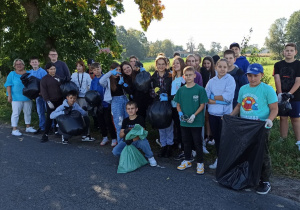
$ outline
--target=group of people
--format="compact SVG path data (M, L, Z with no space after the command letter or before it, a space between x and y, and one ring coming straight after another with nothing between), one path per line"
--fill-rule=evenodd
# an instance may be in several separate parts
M35 130L30 126L32 101L22 95L22 84L20 80L21 75L26 73L22 59L16 59L13 64L15 70L8 75L6 83L8 101L12 103L12 110L11 123L13 128L12 135L18 136L23 135L17 128L20 113L23 108L26 127L26 132L43 132L42 142L48 141L48 135L52 126L56 134L62 135L62 143L66 145L71 136L61 132L56 125L55 119L60 115L67 114L72 110L77 110L82 114L87 125L89 125L89 120L85 95L88 90L96 90L100 95L102 100L101 109L95 111L94 123L99 127L102 135L101 146L108 144L110 136L113 155L119 156L126 144L132 144L143 151L148 159L151 166L156 166L157 164L150 146L148 140L136 138L125 141L125 136L137 123L146 129L145 119L148 107L155 101L168 102L172 105L172 122L167 128L159 129L159 142L161 149L158 156L163 157L170 157L175 144L182 151L174 158L183 162L176 168L183 171L191 166L195 156L197 164L196 174L204 174L203 154L208 152L206 148L206 143L215 145L217 157L219 151L221 138L222 120L222 115L231 115L249 119L265 121L265 127L269 129L273 126L272 122L278 115L278 103L282 101L283 95L289 94L295 96L289 100L293 109L280 118L280 130L282 139L287 138L288 124L288 117L290 117L300 151L300 62L295 57L297 50L296 45L292 43L286 44L283 51L285 59L275 64L274 75L277 94L271 86L261 82L264 72L262 65L255 63L250 65L246 58L240 54L240 47L238 43L232 43L229 50L224 51L223 58L219 59L208 56L202 59L198 54L188 55L185 61L176 52L170 68L169 61L163 54L159 54L155 60L156 70L151 77L151 83L149 93L139 90L135 84L136 76L146 70L134 55L128 61L124 61L120 64L113 62L108 72L104 74L100 63L89 58L87 71L83 61L77 61L76 66L77 71L71 75L67 66L64 62L57 60L58 56L56 50L52 49L49 53L50 63L46 63L45 70L39 67L39 62L37 58L30 58L30 64L33 69L29 71L30 75L40 79L40 95L36 100L37 110L39 117L39 129ZM270 158L267 146L264 154L261 181L257 189L257 193L264 194L269 192L271 188L269 181L271 171ZM61 79L68 77L72 79L80 91L70 91L64 99L60 89ZM81 141L94 141L87 126ZM216 169L218 164L218 156L215 161L209 168ZM264 139L267 145L269 135Z

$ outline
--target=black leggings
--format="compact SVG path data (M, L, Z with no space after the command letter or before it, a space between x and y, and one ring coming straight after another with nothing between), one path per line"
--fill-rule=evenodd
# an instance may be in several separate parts
M211 130L212 133L215 141L215 145L217 153L218 156L219 150L220 142L222 127L222 121L221 116L209 115L209 122Z
M108 134L108 132L109 130L110 137L113 139L117 139L116 131L115 127L113 123L111 112L111 107L110 105L107 107L103 107L102 112L98 111L97 112L97 116L102 137L106 137ZM107 132L107 128L108 130Z

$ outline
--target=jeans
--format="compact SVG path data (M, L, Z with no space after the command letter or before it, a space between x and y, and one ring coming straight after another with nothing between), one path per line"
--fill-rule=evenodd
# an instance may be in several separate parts
M192 149L193 145L195 147L197 156L196 157L198 163L203 163L203 152L202 145L203 147L202 140L202 134L201 136L202 127L185 127L181 126L182 138L182 140L184 144L184 148L185 160L191 161L189 160L193 159L191 157Z
M173 123L174 125L173 121L172 121L170 126L164 129L159 129L160 142L162 146L163 147L167 145L172 145L174 144L173 140L174 136L173 129Z
M146 159L147 158L149 158L153 157L153 153L151 149L150 145L147 139L143 139L145 140L138 140L133 142L132 145L133 145L137 148L142 150L145 154ZM113 154L113 155L117 156L121 156L120 155L122 151L126 145L126 144L123 139L113 148L112 152Z
M124 95L120 96L113 96L112 99L111 106L111 110L113 117L113 119L117 134L117 142L119 143L121 140L120 136L119 136L123 120L124 119L128 117L128 115L126 111L126 104L128 101L127 97Z
M41 96L40 96L36 98L36 103L37 111L39 119L39 127L43 132L45 129L45 125L46 119L45 115L46 109L46 104L44 100Z
M209 122L211 130L213 136L215 141L215 145L217 153L217 157L218 156L219 150L220 142L222 127L222 121L221 116L219 116L209 115Z

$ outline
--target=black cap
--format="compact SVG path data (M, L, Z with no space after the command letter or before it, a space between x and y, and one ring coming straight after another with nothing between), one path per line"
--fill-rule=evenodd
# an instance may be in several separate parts
M212 57L215 65L217 62L220 58L220 57L221 56L216 55L212 56Z
M87 64L89 65L95 62L94 59L88 59Z

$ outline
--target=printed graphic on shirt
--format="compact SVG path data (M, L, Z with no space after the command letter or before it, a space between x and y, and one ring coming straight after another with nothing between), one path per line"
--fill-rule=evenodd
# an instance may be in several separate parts
M246 113L248 114L242 117L254 120L259 120L259 118L255 113L254 111L258 111L259 109L259 107L257 101L257 97L254 95L244 95L243 98L242 103L242 107ZM248 115L249 114L251 114L251 116Z
M290 91L290 90L293 86L295 82L295 72L293 68L289 67L285 67L281 69L280 72L281 85L282 91L286 92Z
M193 95L193 101L196 102L199 100L199 96L197 95Z

